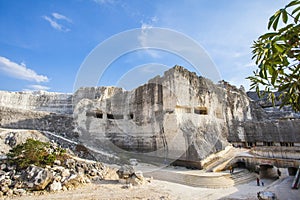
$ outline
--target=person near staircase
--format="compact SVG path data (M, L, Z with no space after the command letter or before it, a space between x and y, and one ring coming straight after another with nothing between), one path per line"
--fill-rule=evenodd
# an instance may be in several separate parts
M260 180L258 176L256 180L257 180L257 186L260 186Z

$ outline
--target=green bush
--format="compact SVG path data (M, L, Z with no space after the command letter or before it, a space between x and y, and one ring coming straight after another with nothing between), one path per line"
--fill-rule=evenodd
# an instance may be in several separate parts
M11 150L10 151L7 155L8 159L11 164L16 164L17 168L20 169L24 169L33 164L37 166L44 167L47 165L53 166L55 160L58 159L62 158L65 151L64 149L58 148L55 149L51 148L51 144L32 139L27 139L26 143L20 144L18 145Z

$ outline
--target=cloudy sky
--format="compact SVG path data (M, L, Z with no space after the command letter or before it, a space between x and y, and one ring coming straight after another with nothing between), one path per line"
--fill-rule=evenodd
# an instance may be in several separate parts
M164 0L127 0L47 0L43 1L29 0L24 1L16 0L0 0L0 90L18 91L29 90L44 90L62 92L72 92L80 70L85 64L93 51L115 36L133 29L140 31L140 35L133 35L143 46L148 37L146 30L158 27L176 32L185 36L199 45L211 60L219 74L221 78L239 87L242 83L246 89L250 86L244 78L252 74L255 66L251 60L251 46L254 40L266 31L268 19L274 12L290 1L284 0L193 0ZM189 61L164 49L153 49L145 48L118 55L108 66L98 66L104 69L103 73L99 75L97 85L116 85L130 89L169 68L177 64L193 70L193 67ZM116 44L109 43L104 52L98 54L96 62L101 65L107 53L115 54L125 44L121 43ZM181 44L175 37L168 39L177 44ZM211 69L204 61L202 68ZM125 41L129 44L133 38ZM86 79L89 80L89 75L85 75Z

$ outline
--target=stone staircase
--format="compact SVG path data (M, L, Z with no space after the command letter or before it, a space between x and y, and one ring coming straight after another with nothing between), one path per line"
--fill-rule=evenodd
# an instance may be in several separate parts
M248 171L247 169L235 169L235 171L232 175L228 172L213 173L207 172L200 170L190 170L172 169L165 168L163 169L149 170L143 174L147 177L153 177L154 179L176 183L194 187L209 188L226 188L241 184L247 183L251 181L256 180L256 174ZM138 170L144 171L142 168Z
M250 151L246 149L230 148L226 153L219 156L214 157L210 162L204 164L203 168L207 171L205 172L220 172L226 170L229 166L231 161L238 155L242 153L244 153Z
M229 174L219 173L221 174L215 175L210 175L207 173L205 173L201 175L192 173L176 172L170 171L160 170L158 171L153 171L144 175L148 176L152 176L155 179L165 181L196 187L207 188L225 188L230 187L234 185L234 181L231 179Z
M231 175L231 179L233 180L234 184L234 185L238 185L250 182L251 181L256 180L257 177L255 173L251 172L246 169L243 169L239 170L235 172Z
M223 169L219 170L218 169L220 165L221 165L225 167L235 156L236 152L235 153L235 149L230 149L226 154L221 157L218 156L216 157L209 163L205 166L204 167L207 172L212 172L220 171Z

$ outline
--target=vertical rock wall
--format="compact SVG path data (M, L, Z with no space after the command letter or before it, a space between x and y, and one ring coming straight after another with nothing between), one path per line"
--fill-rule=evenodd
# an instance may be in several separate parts
M119 147L127 151L147 152L151 155L158 156L164 156L173 159L178 158L197 161L202 159L211 153L224 149L228 145L227 138L231 134L235 134L244 135L244 129L240 126L240 122L252 119L250 107L250 102L245 93L237 89L228 88L224 85L216 85L209 80L192 73L181 67L177 66L164 73L164 77L157 77L151 80L146 84L132 91L122 91L118 89L103 98L102 96L107 92L104 90L99 93L99 99L85 99L79 100L75 110L75 119L78 124L78 132L81 133L80 137L83 143L88 143L95 147L99 146L103 147L108 143L112 146ZM231 131L235 127L238 131Z
M79 135L79 139L83 144L102 152L122 152L125 158L131 155L130 152L139 152L143 156L150 156L172 159L179 159L193 161L199 161L210 154L224 149L229 143L264 142L277 142L300 143L300 127L299 119L274 119L274 117L255 102L250 100L244 91L236 88L223 81L218 84L197 75L179 66L175 67L165 72L163 77L158 76L150 80L145 84L131 91L125 91L121 88L111 87L96 87L80 88L74 95L43 92L30 93L26 92L10 92L0 91L0 126L3 127L45 130L62 134L71 138Z

